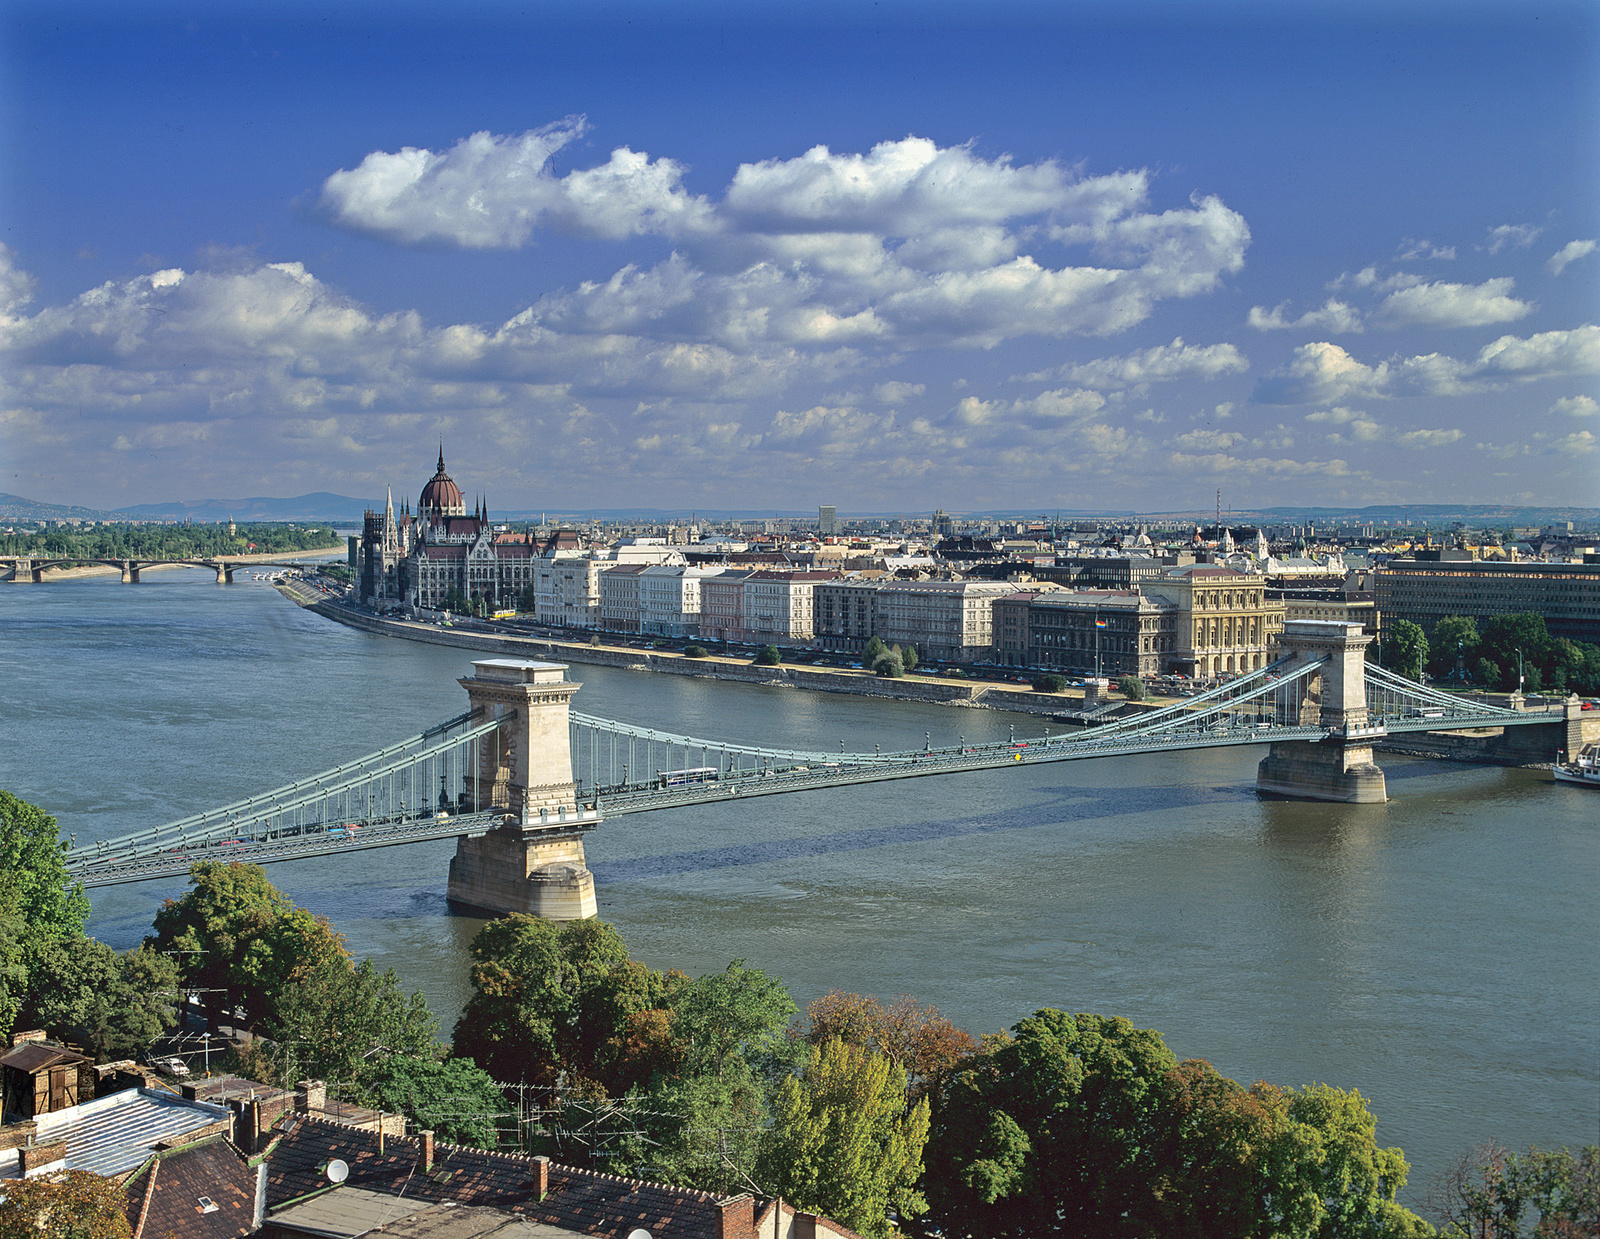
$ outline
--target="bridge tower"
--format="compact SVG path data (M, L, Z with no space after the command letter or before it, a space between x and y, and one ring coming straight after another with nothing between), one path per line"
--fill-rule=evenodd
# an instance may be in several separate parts
M497 916L515 911L563 922L595 916L597 909L592 875L586 866L582 835L599 824L598 811L578 808L572 774L569 725L570 700L581 685L565 680L565 664L505 658L473 661L474 675L460 680L473 707L483 709L485 719L502 719L502 728L480 742L479 786L486 789L477 810L504 809L504 824L480 836L460 838L450 868L447 894L452 905Z
M1386 734L1384 727L1368 723L1365 683L1365 652L1372 639L1362 634L1360 624L1326 621L1289 621L1278 637L1279 653L1295 658L1288 670L1324 658L1320 671L1299 682L1298 723L1330 729L1326 739L1273 742L1258 768L1257 791L1268 795L1348 803L1382 803L1386 801L1386 778L1373 759L1373 742Z

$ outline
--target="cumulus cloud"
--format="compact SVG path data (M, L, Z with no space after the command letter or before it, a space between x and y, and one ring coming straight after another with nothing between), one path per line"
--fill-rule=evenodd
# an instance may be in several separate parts
M1464 432L1456 428L1429 428L1406 431L1383 424L1363 411L1353 410L1342 406L1306 415L1307 423L1330 425L1339 428L1326 435L1327 441L1338 444L1389 444L1410 450L1424 450L1444 447L1459 441L1464 437Z
M1584 417L1592 416L1600 411L1600 403L1585 394L1558 399L1551 407L1550 412L1569 416Z
M615 150L606 164L556 177L551 168L552 157L588 129L583 117L570 118L514 137L478 132L439 152L410 147L394 152L372 152L354 169L337 171L324 181L320 203L335 223L403 243L442 241L468 248L516 248L526 243L536 228L612 240L643 233L677 234L707 224L710 210L704 200L688 193L681 185L684 168L669 159L652 160L623 146Z
M1109 390L1144 386L1150 383L1196 378L1209 380L1247 371L1250 363L1235 345L1226 342L1207 346L1188 346L1180 336L1170 343L1127 354L1062 366L1055 370L1019 377L1031 380L1059 377L1083 386Z
M1214 197L1195 196L1187 207L1151 211L1149 174L1137 170L1090 178L1051 159L1025 165L912 136L853 154L818 146L796 157L744 163L717 202L687 190L681 164L618 147L604 166L555 175L551 159L587 128L579 117L519 135L473 134L446 151L375 152L325 181L321 202L335 223L405 243L440 241L471 247L520 247L544 229L611 240L652 232L674 240L676 253L648 270L625 264L614 276L541 301L540 319L558 330L707 338L731 349L760 341L805 345L903 341L988 348L1019 335L1115 334L1145 319L1159 300L1203 295L1241 267L1250 232L1244 220Z
M1442 282L1419 284L1392 292L1384 300L1379 311L1381 318L1389 324L1441 327L1477 327L1513 321L1526 316L1536 308L1533 304L1510 296L1515 282L1509 277L1501 277L1476 285Z
M897 405L924 394L926 390L925 384L891 380L876 385L873 390L873 398L879 403L889 405Z
M29 304L33 299L36 282L31 275L17 266L14 251L4 243L0 241L0 322L6 321Z
M1504 336L1481 349L1475 359L1466 362L1438 353L1386 360L1369 366L1331 342L1313 342L1297 348L1290 362L1260 379L1252 399L1263 404L1341 403L1345 401L1421 395L1459 395L1493 389L1506 380L1532 381L1547 378L1600 373L1600 327L1588 325L1579 328L1540 333L1526 338Z
M1554 275L1560 275L1571 263L1589 255L1596 249L1597 242L1592 239L1570 241L1552 256L1546 263L1547 269Z
M1526 248L1545 230L1540 226L1516 224L1503 224L1489 229L1486 244L1480 247L1492 254L1496 254L1507 248Z
M1281 303L1269 310L1257 305L1251 308L1248 317L1248 325L1258 330L1315 329L1338 333L1358 333L1363 330L1362 315L1357 309L1345 302L1330 297L1320 309L1309 311L1296 318L1289 318L1285 313L1288 303Z

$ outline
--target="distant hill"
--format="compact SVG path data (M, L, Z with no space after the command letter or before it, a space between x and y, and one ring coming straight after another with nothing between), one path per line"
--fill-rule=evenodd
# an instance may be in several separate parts
M302 521L344 523L359 523L366 508L382 508L382 500L366 500L325 492L318 492L291 498L255 497L225 500L212 499L141 504L117 510L117 515L126 518L150 520L189 519L206 522L226 521L230 518L240 522Z
M11 521L68 520L118 520L117 515L111 512L72 505L62 505L42 503L6 493L0 492L0 520Z

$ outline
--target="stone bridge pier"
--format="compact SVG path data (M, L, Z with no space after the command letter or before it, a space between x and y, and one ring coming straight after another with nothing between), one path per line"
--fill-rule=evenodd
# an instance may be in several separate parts
M578 808L572 775L569 723L570 701L581 685L566 680L564 664L504 658L473 661L474 675L460 680L473 707L482 709L487 719L502 719L501 729L480 741L479 786L484 789L478 811L504 810L504 824L476 837L461 837L450 866L447 896L451 904L465 911L499 916L515 911L562 922L593 917L597 911L593 878L585 863L583 835L600 823L597 811Z
M1366 650L1372 639L1364 635L1359 624L1325 621L1290 621L1278 638L1280 654L1294 657L1288 671L1320 659L1326 659L1316 673L1299 682L1298 723L1330 729L1326 739L1273 742L1257 770L1257 793L1273 796L1350 803L1385 803L1386 778L1373 759L1373 742L1386 735L1384 727L1368 723L1364 669Z

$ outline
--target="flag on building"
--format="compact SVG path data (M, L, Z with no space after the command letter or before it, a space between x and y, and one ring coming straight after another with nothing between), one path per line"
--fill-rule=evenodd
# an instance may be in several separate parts
M1105 629L1108 625L1106 620L1102 619L1096 619L1094 622L1094 626L1098 629Z

